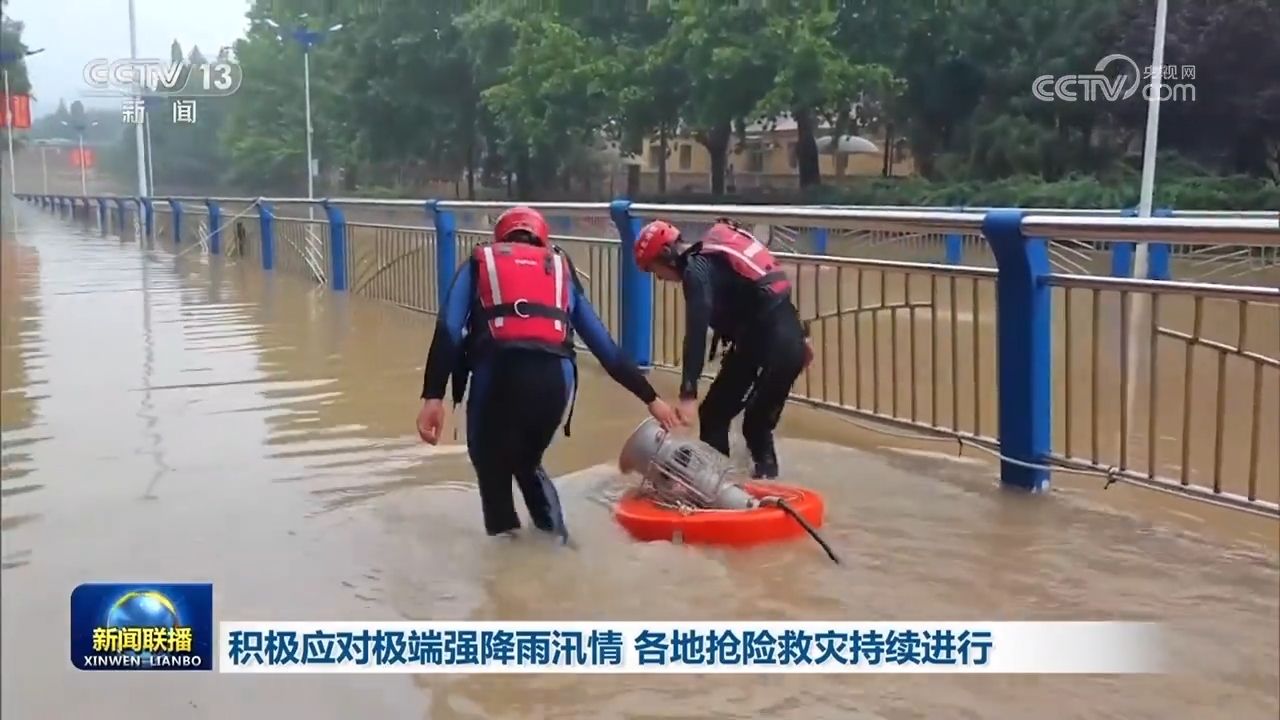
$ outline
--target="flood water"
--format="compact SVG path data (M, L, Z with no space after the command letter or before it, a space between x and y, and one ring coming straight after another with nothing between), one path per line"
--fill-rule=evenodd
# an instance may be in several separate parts
M558 437L549 458L580 548L574 552L529 537L511 543L484 538L472 474L457 445L427 448L412 429L432 317L357 297L343 297L283 274L270 278L252 265L155 249L77 229L23 205L16 239L5 217L2 269L2 569L3 716L16 718L257 717L486 719L547 718L755 718L904 720L910 718L1275 718L1280 710L1280 574L1273 521L1225 522L1221 511L1179 500L1180 523L1152 493L1064 489L1045 498L1001 492L988 464L929 446L888 448L819 412L789 410L781 450L788 479L823 492L829 509L824 533L846 562L837 569L808 541L740 553L629 542L598 501L620 443L644 410L586 361L571 438ZM117 580L213 581L220 620L503 619L1155 620L1170 628L1173 674L1141 677L815 676L226 676L213 673L87 673L74 670L67 659L67 604L71 588L82 582Z

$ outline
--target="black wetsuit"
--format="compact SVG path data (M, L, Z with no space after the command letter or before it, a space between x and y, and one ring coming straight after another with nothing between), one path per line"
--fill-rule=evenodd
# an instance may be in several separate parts
M700 439L728 456L730 422L743 411L743 434L754 463L756 477L776 478L779 469L773 436L793 384L805 367L805 329L789 296L768 295L746 278L736 273L724 257L699 254L696 246L679 261L686 307L686 326L683 374L680 393L681 400L697 397L697 383L708 355L706 344L708 327L729 347L721 361L720 369L699 407Z
M473 312L477 305L474 262L465 262L456 274L445 306L441 311L425 367L422 399L442 399L452 377L455 403L460 401L469 371L470 394L467 400L467 440L469 455L477 476L486 531L492 536L520 528L511 487L513 477L520 488L535 527L567 536L555 488L542 467L542 459L563 420L568 433L566 414L576 389L577 373L573 358L533 349L478 347L472 341L464 351L463 336L482 337L486 323ZM569 313L571 326L611 376L647 405L658 397L654 389L608 334L575 275Z

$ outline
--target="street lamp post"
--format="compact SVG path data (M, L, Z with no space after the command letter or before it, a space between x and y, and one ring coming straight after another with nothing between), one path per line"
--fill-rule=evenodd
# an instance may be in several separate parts
M1167 19L1167 0L1157 0L1153 42L1151 82L1147 89L1147 112L1138 213L1138 217L1150 217L1153 213L1153 201L1159 126ZM1140 338L1143 326L1150 321L1150 295L1138 292L1130 298L1129 336L1126 340L1131 361L1126 384L1125 413L1129 426L1134 423L1134 408L1138 370L1146 366L1145 347ZM1136 244L1131 276L1144 281L1149 273L1149 247L1147 241ZM1125 427L1122 431L1127 438L1131 428ZM1156 378L1150 377L1147 382L1154 383Z
M6 107L5 112L7 129L8 155L8 161L10 173L10 193L16 192L16 168L13 143L13 129L12 106L9 81L8 64L43 51L42 49L26 50L19 52L6 52L0 53L0 65L4 65L0 71L3 75L3 84Z
M144 103L143 123L145 138L145 149L147 180L147 186L150 192L155 193L153 149L150 119L151 119L151 105L159 105L158 99L154 98L145 98Z
M135 123L135 137L136 159L138 178L138 197L149 197L149 191L148 181L144 159L144 132L141 123ZM128 0L128 9L130 40L130 59L137 60L137 53L136 13L134 0ZM135 85L135 101L140 100L142 95L140 85ZM145 105L144 107L144 120L145 118Z
M82 196L87 197L86 164L86 160L84 150L84 133L87 128L97 126L100 122L94 121L86 125L78 123L73 127L78 132L79 142L79 161L82 190ZM66 120L60 121L62 125L72 127Z
M314 185L315 165L313 157L313 130L311 112L309 55L312 48L324 39L327 35L342 29L344 25L341 23L331 26L327 30L315 31L310 30L302 23L289 32L289 36L298 42L302 48L304 61L304 102L307 170L307 199L314 199ZM278 40L284 40L280 24L269 18L265 18L263 22L276 31ZM299 17L305 21L307 15L303 14Z
M49 192L48 187L47 154L48 145L42 142L40 145L42 171L43 187L43 193L47 196Z

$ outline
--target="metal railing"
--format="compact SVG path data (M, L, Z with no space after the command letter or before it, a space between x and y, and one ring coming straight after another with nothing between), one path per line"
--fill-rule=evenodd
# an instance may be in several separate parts
M810 325L816 358L793 388L793 400L874 423L878 429L952 438L999 455L1003 483L1042 491L1054 471L1088 473L1279 518L1280 514L1280 281L1229 285L1119 277L1139 241L1163 245L1175 264L1189 246L1191 261L1259 259L1268 273L1280 251L1280 222L1275 213L1204 213L1144 218L1101 212L632 204L535 203L550 218L556 243L569 254L588 297L627 353L641 365L672 369L683 363L683 301L678 286L655 282L630 261L630 249L642 223L657 216L677 223L690 235L727 215L753 228L776 249L793 282L793 302ZM265 198L90 198L103 208L141 213L147 237L178 238L173 247L202 243L206 252L258 263L265 270L304 275L319 284L426 312L438 311L458 266L491 233L493 221L509 204L455 201ZM815 236L830 246L848 239L858 256L814 252ZM49 207L68 207L72 198L31 198Z

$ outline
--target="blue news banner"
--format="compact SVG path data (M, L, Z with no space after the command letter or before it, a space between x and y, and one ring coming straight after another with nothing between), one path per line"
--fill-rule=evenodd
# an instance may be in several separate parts
M485 622L221 622L219 626L219 671L235 673L589 673L612 674L691 673L1156 673L1162 668L1159 628L1143 623L1071 622L890 623L794 622Z
M72 665L81 670L197 670L210 671L214 670L212 584L140 583L89 583L77 586L70 595L70 649Z

